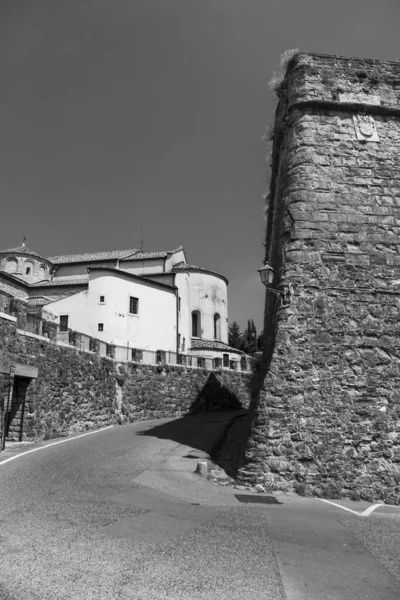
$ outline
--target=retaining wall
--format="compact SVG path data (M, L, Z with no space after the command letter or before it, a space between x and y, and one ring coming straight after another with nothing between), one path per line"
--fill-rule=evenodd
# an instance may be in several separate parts
M199 412L249 407L249 374L227 371L209 371L202 369L162 365L152 366L133 363L118 363L113 359L59 344L46 338L18 331L12 318L0 316L0 389L4 406L6 401L9 366L13 364L18 366L17 372L24 373L29 381L23 417L22 439L50 438L64 436L95 427L166 417L174 417ZM32 377L28 368L37 369L37 376Z

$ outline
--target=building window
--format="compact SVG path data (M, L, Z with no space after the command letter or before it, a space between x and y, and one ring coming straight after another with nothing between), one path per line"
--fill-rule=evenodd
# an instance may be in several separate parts
M185 337L183 337L182 346L182 350L184 353L185 349L185 341L186 343Z
M178 334L178 349L180 349L181 345L181 334Z
M139 299L135 297L130 297L129 302L129 313L132 314L138 314L138 309Z
M104 330L104 324L102 323L98 323L98 331L99 331L103 332Z
M220 340L221 338L221 321L220 316L217 312L214 316L214 337L216 340Z
M192 337L201 337L201 323L200 312L198 311L193 311L192 314Z
M68 331L68 315L60 315L60 331Z
M105 302L105 296L100 296L100 303L104 304Z
M223 357L223 366L229 368L229 354L225 354L224 352Z
M25 273L26 275L30 275L33 271L33 267L34 267L33 263L30 261L26 261L24 266L25 268Z
M197 357L197 367L201 368L205 368L206 364L205 363L205 358L201 357Z
M181 312L181 298L182 297L178 296L178 311Z

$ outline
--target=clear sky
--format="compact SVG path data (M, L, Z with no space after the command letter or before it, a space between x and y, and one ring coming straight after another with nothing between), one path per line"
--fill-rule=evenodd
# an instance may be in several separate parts
M230 321L237 320L243 328L250 317L261 327L265 292L256 273L262 262L264 234L263 195L268 174L268 143L261 141L266 126L272 123L276 100L266 86L285 49L397 60L400 56L400 4L398 0L337 0L331 3L320 0L67 0L2 0L0 10L0 191L1 197L0 248L18 245L27 234L27 245L44 255L140 247L140 220L144 220L145 250L167 250L184 245L189 263L213 269L228 277Z

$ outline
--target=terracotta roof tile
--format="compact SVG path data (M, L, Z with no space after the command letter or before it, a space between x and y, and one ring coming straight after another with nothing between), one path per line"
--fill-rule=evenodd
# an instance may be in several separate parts
M167 256L168 252L166 251L164 252L143 252L145 253L137 252L135 255L126 257L120 260L123 260L121 261L132 260L140 260L156 258L163 258Z
M88 286L88 278L77 277L73 278L58 279L56 278L51 281L44 281L32 284L28 287L38 288L39 287L55 287L75 285L83 285Z
M215 350L225 352L231 352L239 354L244 354L243 352L224 343L220 341L214 340L209 340L197 339L191 338L191 350Z
M215 275L225 280L228 285L228 281L226 277L214 271L199 266L179 263L180 264L173 265L172 270L172 272L176 272L195 271L199 271L213 275Z
M91 253L74 254L53 256L48 259L50 261L54 264L60 264L111 260L141 260L155 258L163 258L184 248L181 246L171 251L149 252L142 252L138 249L129 249L121 250L103 251Z
M148 252L143 252L137 251L137 253L133 256L125 258L121 260L140 260L156 258L164 258L181 250L183 250L183 246L179 246L179 247L175 249L170 251Z
M27 299L28 304L31 305L38 306L42 306L47 304L53 301L51 298L43 296L39 297L32 297Z
M138 252L138 249L126 249L124 250L119 250L105 251L90 253L74 254L53 256L48 259L50 261L54 264L60 264L82 262L87 262L105 260L122 259L135 254Z
M0 250L0 254L23 254L36 257L42 260L49 260L51 259L46 259L34 251L23 244L21 245L16 247L3 250Z

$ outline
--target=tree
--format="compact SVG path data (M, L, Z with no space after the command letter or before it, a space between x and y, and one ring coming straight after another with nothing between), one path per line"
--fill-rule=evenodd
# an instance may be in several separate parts
M241 348L242 340L242 336L239 325L235 320L228 328L228 337L229 345L234 348L239 349Z
M254 322L251 318L247 323L247 327L244 331L242 335L242 345L240 349L248 354L253 354L251 353L257 352L258 348L257 337L257 331Z

